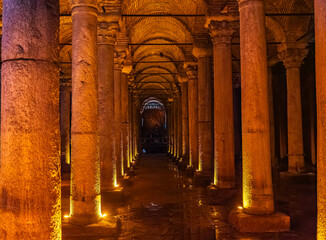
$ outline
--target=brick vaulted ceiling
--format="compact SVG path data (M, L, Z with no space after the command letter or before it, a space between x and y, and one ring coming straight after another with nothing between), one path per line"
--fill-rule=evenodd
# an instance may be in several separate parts
M133 86L142 97L156 96L164 100L172 96L179 87L179 81L184 75L183 65L185 61L197 61L191 54L195 35L201 35L208 36L208 30L203 27L206 19L205 15L215 15L220 13L219 8L225 9L236 6L237 0L122 0L105 0L102 2L115 2L121 6L122 19L120 24L121 30L130 43L129 50L129 56L132 62L134 77ZM275 13L271 16L266 16L266 21L268 48L268 60L277 62L277 42L313 41L313 15L290 16L280 15L286 13L313 13L313 0L266 0L266 13ZM71 41L72 37L71 8L70 0L60 0L61 23L60 28L60 49L61 71L63 75L67 76L71 75ZM239 45L233 44L232 49L234 71L239 71ZM239 35L237 32L234 37L233 42L239 42ZM160 17L146 17L143 15L154 15L164 15ZM166 17L166 15L179 15ZM103 11L104 7L99 9Z

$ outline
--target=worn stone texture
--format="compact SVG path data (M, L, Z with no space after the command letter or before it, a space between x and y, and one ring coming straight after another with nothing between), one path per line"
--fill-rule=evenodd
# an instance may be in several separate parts
M188 105L188 82L183 82L181 85L182 91L181 89L182 101L182 157L185 162L187 162L187 165L189 165L189 124Z
M315 0L315 29L316 33L315 37L316 43L316 79L317 113L317 167L318 165L317 174L317 240L326 240L326 177L325 179L326 171L326 157L325 153L326 137L326 65L325 67L326 55L325 43L326 37L326 31L325 27L326 21L326 5L325 1L319 0Z
M260 0L247 0L239 2L240 12L240 33L241 55L241 94L242 116L242 149L243 171L243 205L245 213L254 214L269 214L274 212L274 204L271 172L270 139L268 93L267 68L266 43L264 1Z
M99 101L99 145L101 168L101 187L102 191L103 191L115 188L116 178L116 171L115 144L115 127L114 123L115 121L114 98L114 46L110 44L99 44L98 47L99 66L98 79L98 83L99 91L98 89Z
M100 203L100 167L98 143L98 77L97 73L98 65L97 30L97 11L91 6L84 6L82 7L74 7L72 11L73 34L72 41L73 45L72 58L72 115L71 138L72 143L71 156L72 161L71 166L71 196L70 223L81 225L85 225L97 222L99 220L101 212Z
M46 1L28 1L4 0L3 5L3 20L1 85L1 151L0 186L1 190L0 197L0 239L8 240L23 239L61 239L61 215L60 160L59 92L59 69L57 64L58 54L59 2L54 0ZM35 21L40 22L36 26Z
M211 34L213 38L214 70L214 185L219 188L231 188L235 187L235 163L234 138L233 103L232 69L231 37L234 32L231 26L228 26L226 21L225 25L217 26L213 29L211 29Z
M186 69L189 78L188 85L188 94L189 98L188 102L189 126L189 167L193 167L196 171L198 168L198 93L197 89L198 87L198 83L197 66L188 66Z
M122 73L121 80L121 112L122 132L122 147L123 161L124 167L125 173L129 167L130 169L129 154L129 131L128 112L129 108L128 91L128 80L127 75L126 73Z

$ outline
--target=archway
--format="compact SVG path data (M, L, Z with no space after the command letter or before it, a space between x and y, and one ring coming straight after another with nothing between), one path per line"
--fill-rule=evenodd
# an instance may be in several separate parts
M166 113L164 105L162 102L156 99L148 99L144 101L143 106L141 112L141 148L143 153L165 153L167 150L167 137L166 130L167 124Z

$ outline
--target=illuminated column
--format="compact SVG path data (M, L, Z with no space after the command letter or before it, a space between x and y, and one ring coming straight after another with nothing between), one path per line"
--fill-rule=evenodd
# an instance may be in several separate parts
M198 86L198 81L197 66L195 65L188 65L185 69L188 76L188 93L189 127L189 164L188 168L190 169L197 170L198 168L198 90L197 92Z
M70 222L74 224L87 225L98 221L101 213L100 176L100 163L98 153L98 91L97 70L98 66L97 31L97 5L91 1L86 1L76 0L72 2L72 21L73 25L72 48L72 101L71 152L72 156L71 171L71 215Z
M198 60L198 155L199 161L197 174L196 179L201 182L210 184L212 172L213 150L213 115L212 106L213 102L212 96L213 92L212 85L212 76L211 63L212 49L208 48L205 40L205 44L200 42L200 47L193 47L193 54Z
M284 44L278 48L280 53L279 56L282 60L287 72L287 111L288 133L288 172L295 174L305 172L303 141L302 118L301 98L300 75L300 68L304 59L308 52L304 45L302 48L291 48L291 44ZM296 43L292 45L298 45Z
M182 161L182 143L182 98L181 93L179 93L178 110L178 157L179 161Z
M122 154L122 131L121 126L122 128L121 119L121 78L123 65L124 61L123 56L123 52L115 52L114 64L114 98L115 120L115 154L116 162L117 174L117 178L121 177L124 173L124 170Z
M326 58L326 50L325 46L326 38L326 31L325 27L326 23L326 2L323 0L315 0L315 35L316 47L315 51L316 59L316 85L317 107L317 214L318 212L317 221L317 240L326 240L326 169L326 137L325 139L326 133L326 68L325 64Z
M114 23L100 22L98 32L98 58L99 60L98 65L99 69L98 76L98 85L99 123L99 154L101 166L101 187L102 191L113 189L117 184L115 153L114 145L115 141L115 131L114 124L115 120L114 103L114 44L116 40L116 35L118 28L118 24Z
M187 78L185 78L181 84L182 108L182 155L183 161L187 163L188 166L189 160L189 127L188 108L188 85Z
M211 35L213 40L214 48L213 52L214 56L214 185L218 188L235 188L235 161L234 138L233 97L232 70L231 39L232 35L238 25L237 21L231 22L223 21L219 22L215 21L211 21L210 24Z
M167 125L168 133L168 149L169 149L168 153L169 153L171 157L172 155L172 130L173 132L172 125L172 102L169 101L168 104L167 117L168 115L168 127ZM170 98L169 100L171 100Z
M176 132L175 125L175 98L173 98L173 101L171 103L171 132L172 148L172 157L176 156L175 155L176 150L175 145L176 144L175 139Z
M288 216L280 213L274 213L274 207L273 190L271 173L270 140L269 115L268 94L267 65L264 0L239 0L240 20L240 42L241 64L241 77L242 123L243 191L243 209L231 212L229 219L232 225L238 230L242 232L257 232L288 231L290 224L290 220Z
M70 164L70 130L71 96L71 78L61 78L60 81L60 125L61 147L61 164L62 168L66 168L65 171L66 171Z
M2 64L1 75L1 153L0 184L1 188L0 201L0 239L16 240L25 239L61 239L61 205L60 156L59 89L58 51L59 47L58 33L59 29L59 0L40 1L28 0L24 1L16 0L3 0Z
M124 66L123 71L121 78L121 101L122 107L121 105L122 112L121 110L122 131L122 150L123 158L124 170L126 171L130 168L129 153L129 129L128 125L129 125L128 119L129 99L129 89L128 91L129 86L129 82L127 74L129 74L132 69L132 68L131 64L130 66Z

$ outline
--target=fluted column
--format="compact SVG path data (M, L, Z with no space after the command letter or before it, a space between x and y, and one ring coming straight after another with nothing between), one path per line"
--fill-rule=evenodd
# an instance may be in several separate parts
M198 154L199 156L198 173L203 179L205 183L210 181L212 176L213 146L213 104L213 100L212 77L211 62L212 50L205 44L200 43L200 47L194 47L193 51L193 55L198 59Z
M235 187L235 160L234 137L233 97L232 70L231 39L231 37L238 25L237 21L231 22L224 21L218 22L213 20L210 24L211 35L213 40L214 52L214 185L219 188L231 188Z
M61 165L64 171L68 172L68 170L70 163L70 133L71 99L71 78L61 78L60 83L60 125L61 147Z
M315 35L316 47L315 51L316 59L316 86L317 108L317 215L317 240L326 240L326 153L325 149L326 143L326 72L326 50L325 46L326 38L326 2L323 0L315 0Z
M72 102L71 151L72 155L71 172L71 197L70 222L81 225L94 223L98 221L101 215L100 172L100 164L98 152L98 88L97 71L98 67L97 28L97 4L93 1L88 1L74 0L72 3L72 24L73 28L72 37Z
M241 64L241 90L242 112L242 143L243 187L243 209L231 212L229 220L234 227L242 232L257 232L288 231L290 224L290 220L288 216L280 213L274 213L274 203L271 170L270 139L269 114L268 94L267 61L264 2L264 0L239 0L240 20L240 42Z
M115 143L115 128L114 121L115 123L114 100L114 44L116 40L116 34L118 30L118 24L116 23L100 22L98 32L98 53L99 65L98 82L99 114L99 154L101 166L101 187L102 191L110 190L117 186L117 171L116 167L114 143Z
M198 77L197 66L195 65L188 65L185 69L188 76L188 99L189 121L189 168L193 168L195 170L199 169L198 168L198 90L197 92L198 86Z
M59 111L59 76L58 57L59 41L58 37L59 25L59 0L40 1L28 0L24 1L16 0L3 0L2 58L1 77L1 153L0 184L1 188L0 201L0 239L16 240L27 239L61 239L61 193L60 170L60 134Z
M183 161L187 163L188 166L189 160L189 127L188 108L188 82L184 80L181 84L182 108L182 155ZM187 77L186 80L188 80Z
M292 48L291 44L287 45L284 44L278 48L280 52L279 56L282 60L287 72L287 111L288 133L288 172L295 174L305 172L304 155L303 141L302 118L301 90L300 75L300 68L304 59L308 52L308 50L304 48Z
M114 93L115 125L115 154L117 173L117 178L121 177L124 173L124 168L122 160L122 131L121 126L122 128L121 119L121 73L123 66L124 59L123 58L123 52L115 52L114 64Z

